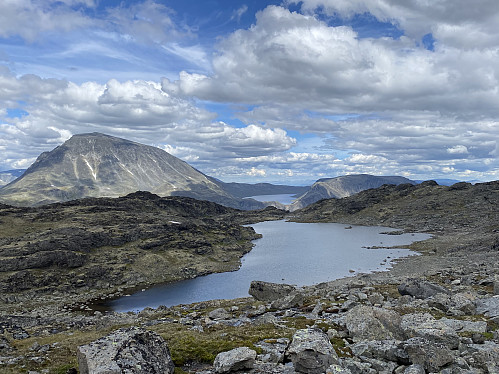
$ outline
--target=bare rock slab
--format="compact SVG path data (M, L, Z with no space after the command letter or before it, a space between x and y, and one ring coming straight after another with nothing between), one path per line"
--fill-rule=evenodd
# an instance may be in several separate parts
M314 374L325 373L327 368L331 365L338 363L338 356L327 336L322 330L313 328L297 330L294 335L291 343L287 351L287 355L293 363L296 372L310 374Z
M414 297L418 299L426 299L435 295L439 293L450 294L450 291L446 288L437 284L429 282L423 279L409 279L403 283L398 286L398 290L401 295L409 295Z
M273 301L288 296L291 292L296 290L295 286L284 284L280 284L262 281L252 281L250 285L249 294L257 300L262 301Z
M222 352L217 355L214 362L214 368L216 373L226 373L235 372L240 370L249 369L253 368L255 361L257 353L253 350L247 347L240 347L226 352Z
M80 374L172 374L174 371L174 365L167 345L163 338L155 333L141 328L133 327L132 328L120 329L87 345L79 346L77 352Z

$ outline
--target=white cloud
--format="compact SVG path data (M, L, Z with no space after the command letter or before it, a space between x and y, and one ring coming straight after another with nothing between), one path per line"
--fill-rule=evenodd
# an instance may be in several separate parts
M48 0L4 0L0 2L0 37L8 37L17 35L31 42L38 38L40 32L55 31L68 31L77 28L90 25L92 21L78 10L74 10L71 6L83 4L88 7L94 7L94 1L66 1L56 2Z
M257 169L254 167L252 167L247 173L247 175L252 176L254 176L265 177L266 173L267 172L263 169Z
M449 148L447 148L447 152L451 154L468 154L468 150L466 146L462 145L457 145Z

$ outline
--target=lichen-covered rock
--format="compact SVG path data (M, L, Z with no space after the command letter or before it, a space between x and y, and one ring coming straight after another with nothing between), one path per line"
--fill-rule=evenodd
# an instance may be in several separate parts
M226 352L222 352L217 355L214 362L214 368L215 372L220 373L227 373L234 372L240 370L253 368L257 352L247 347L240 347Z
M422 279L409 279L403 283L398 286L398 290L401 295L409 295L419 299L425 299L435 295L439 293L450 294L450 291L444 287L427 281Z
M77 352L80 374L119 374L123 373L132 374L172 374L174 371L174 365L166 342L156 333L142 329L143 328L131 327L133 328L120 329L110 334L87 345L79 346Z
M442 344L452 349L457 348L459 344L459 337L454 329L442 321L436 319L428 313L413 313L404 315L401 322L400 327L408 337L420 337L432 342Z
M425 374L425 371L423 366L419 364L414 364L409 366L404 370L404 374Z
M262 301L272 301L278 299L283 298L288 295L293 291L297 289L294 286L261 281L252 281L250 285L249 294L257 300Z
M483 344L470 344L467 348L468 354L465 358L469 362L473 362L473 366L484 370L488 373L499 373L499 344L492 342L488 341Z
M485 298L476 300L476 313L479 314L484 314L489 317L492 318L499 316L499 296L492 296L494 297Z
M227 310L223 308L218 308L208 313L208 317L214 320L229 319L231 316L229 312L227 312Z
M400 328L401 316L396 312L386 309L361 305L360 305L347 312L345 319L346 326L350 334L355 341L370 340L386 340L390 339L403 340L404 334Z
M337 354L327 336L322 330L314 328L308 328L296 331L294 335L291 343L287 350L287 355L293 363L295 371L308 374L315 374L324 373L330 365L337 363L338 358Z
M454 360L454 356L449 348L444 345L432 342L426 339L420 337L416 337L407 340L404 344L404 348L408 354L410 359L413 364L418 364L424 367L427 372L437 372L445 365L450 363Z
M386 360L406 365L410 364L409 356L403 348L403 344L401 341L391 340L384 340L380 341L365 341L354 344L350 346L352 353L356 356Z

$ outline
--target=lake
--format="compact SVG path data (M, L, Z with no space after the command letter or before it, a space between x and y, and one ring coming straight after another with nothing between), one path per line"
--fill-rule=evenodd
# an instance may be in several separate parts
M148 307L169 306L216 299L229 299L249 296L248 292L251 281L257 280L298 285L311 285L344 277L361 272L381 271L390 268L390 260L417 254L407 249L389 248L369 249L364 247L387 247L408 245L413 242L427 239L432 236L428 234L413 234L391 235L381 234L394 229L379 227L355 226L332 223L297 223L282 221L270 221L251 225L257 232L263 234L262 238L254 241L255 247L242 258L242 266L238 271L212 274L192 279L155 287L138 293L109 302L106 306L115 311L138 311Z

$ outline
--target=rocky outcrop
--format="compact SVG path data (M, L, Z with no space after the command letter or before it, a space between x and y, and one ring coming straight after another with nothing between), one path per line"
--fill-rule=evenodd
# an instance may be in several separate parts
M290 285L273 283L269 282L259 281L252 281L250 285L249 294L257 300L264 301L272 301L283 298L289 295L291 292L296 290L296 287Z
M309 328L300 330L294 334L290 345L287 350L287 355L293 364L295 371L308 374L317 374L324 373L330 365L337 363L338 357L326 334L320 329Z
M359 174L357 175L349 175L332 178L326 178L316 181L307 192L300 196L289 206L290 210L293 211L307 206L320 200L333 198L338 199L356 194L364 190L376 188L386 184L400 185L401 184L417 184L406 178L398 176L376 176L365 174Z
M111 334L89 344L78 347L77 355L78 359L80 374L119 374L123 373L136 374L172 374L174 370L174 365L171 359L169 349L166 343L160 336L155 333L138 328L133 327L128 329L121 329L116 331Z
M214 363L214 369L216 373L228 373L235 372L241 370L247 370L253 368L256 356L256 351L246 347L240 347L234 349L230 351L219 353L216 357Z
M401 295L409 295L419 299L425 299L440 293L444 294L448 294L449 292L446 288L436 284L426 281L422 279L408 279L407 281L398 286L398 290Z

